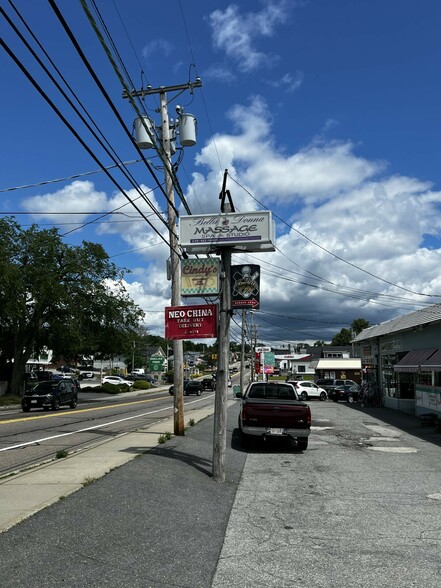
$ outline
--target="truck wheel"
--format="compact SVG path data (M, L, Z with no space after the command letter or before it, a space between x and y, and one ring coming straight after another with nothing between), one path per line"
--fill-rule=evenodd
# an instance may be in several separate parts
M197 396L200 396L202 392L200 391L202 390L197 390Z
M304 438L298 438L297 441L298 449L303 451L307 449L308 445L308 437Z
M353 403L354 401L354 397L351 395L349 395L347 399L348 404L349 403Z

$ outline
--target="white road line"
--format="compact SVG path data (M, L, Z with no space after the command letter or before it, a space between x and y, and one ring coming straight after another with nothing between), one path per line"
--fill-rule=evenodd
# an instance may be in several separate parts
M137 415L134 415L106 423L85 428L70 432L55 435L22 443L11 446L0 448L0 452L11 450L51 440L76 434L102 428L123 422L151 415L165 411L170 410L170 406ZM199 402L210 396L204 396L206 397L185 403L187 405Z

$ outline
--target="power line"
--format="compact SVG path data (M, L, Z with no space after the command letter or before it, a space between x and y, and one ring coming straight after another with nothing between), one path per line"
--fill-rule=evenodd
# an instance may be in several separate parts
M389 281L374 274L341 257L325 248L325 247L317 243L306 235L285 221L285 220L274 213L272 213L274 216L289 228L293 230L315 246L319 248L336 259L374 278L397 288L415 295L427 297L436 297L440 299L441 295L420 293L394 283ZM231 179L260 205L266 210L270 210L261 202L248 190L229 174L228 174Z
M91 149L84 141L45 92L15 55L3 39L0 39L0 44L29 81L67 127L70 131L94 160L103 170L109 178L126 198L132 203L135 208L167 245L170 246L166 239L159 232L146 218L140 209L132 201L125 191L111 175ZM0 8L1 12L4 13L3 9ZM179 256L179 251L175 253Z

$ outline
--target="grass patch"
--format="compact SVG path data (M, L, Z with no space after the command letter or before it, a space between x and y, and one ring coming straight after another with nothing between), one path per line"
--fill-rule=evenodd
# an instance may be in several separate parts
M189 422L189 426L192 427L195 425L195 421L194 419L190 419Z
M21 403L21 396L9 394L5 395L0 396L0 406L5 406L16 405Z
M84 486L82 487L86 487L90 485L95 482L97 478L91 477L89 477L89 476L85 478L82 485Z

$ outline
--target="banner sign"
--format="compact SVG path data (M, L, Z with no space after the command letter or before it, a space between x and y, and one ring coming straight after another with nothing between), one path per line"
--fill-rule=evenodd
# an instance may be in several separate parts
M222 246L234 247L235 245L240 246L240 251L253 252L274 251L275 231L274 222L270 211L256 211L240 213L224 213L205 215L180 216L179 229L179 241L182 247L189 253L207 253L218 250Z
M187 306L165 307L165 339L172 340L186 339L213 338L217 338L217 305L201 305Z
M218 258L207 258L203 259L185 259L181 261L181 295L185 297L190 296L196 296L217 295L220 290L220 283L219 279L220 267L220 262Z
M231 267L231 300L232 308L253 309L258 309L260 306L260 266L256 265L239 265Z

